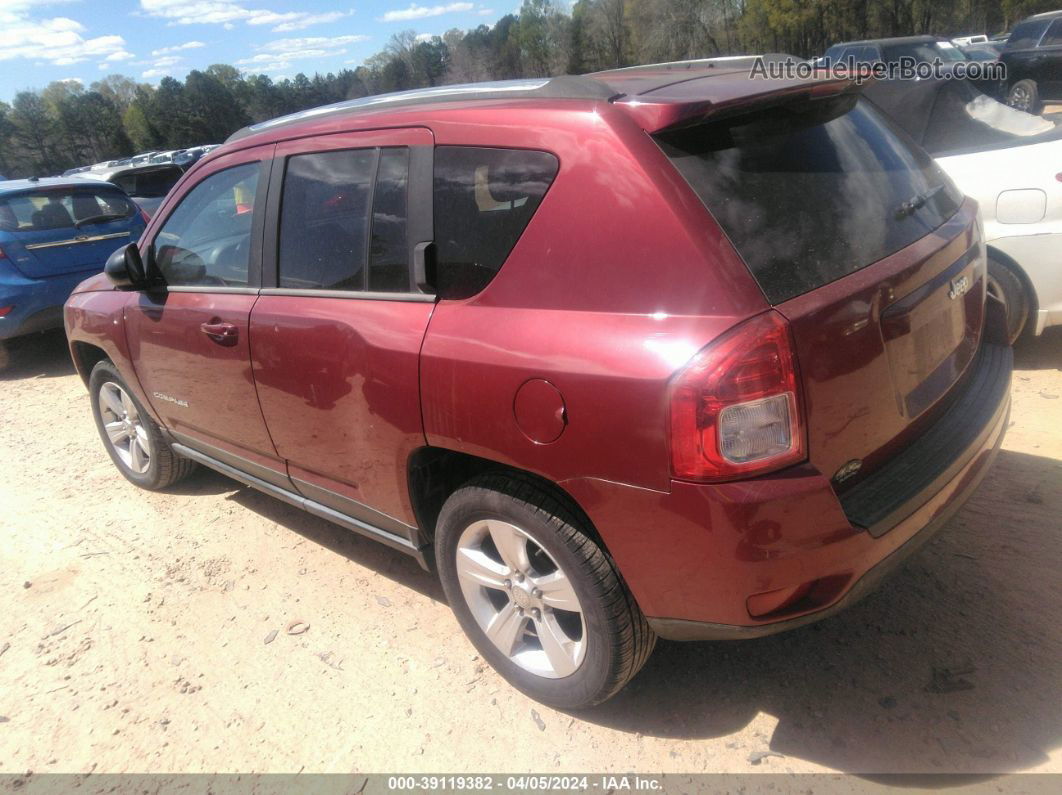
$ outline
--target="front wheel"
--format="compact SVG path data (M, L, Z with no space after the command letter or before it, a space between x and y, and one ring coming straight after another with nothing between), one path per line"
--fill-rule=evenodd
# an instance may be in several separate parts
M653 648L656 638L607 555L569 508L534 483L495 474L477 479L451 494L439 516L435 544L442 586L461 626L483 657L511 684L533 698L557 708L574 709L601 703L619 690L640 670Z
M161 430L133 395L116 368L110 361L102 360L92 370L89 380L89 389L93 413L101 439L116 467L128 480L145 489L156 490L166 488L184 478L196 468L195 462L177 455L163 436Z

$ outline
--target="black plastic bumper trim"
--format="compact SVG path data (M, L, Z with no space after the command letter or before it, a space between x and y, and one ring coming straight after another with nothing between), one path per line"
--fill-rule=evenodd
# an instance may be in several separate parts
M1010 346L983 344L973 364L972 372L960 395L937 422L905 450L872 475L842 495L840 499L843 510L853 526L866 529L872 536L880 537L916 511L937 493L982 449L1002 413L1007 409L1014 355Z

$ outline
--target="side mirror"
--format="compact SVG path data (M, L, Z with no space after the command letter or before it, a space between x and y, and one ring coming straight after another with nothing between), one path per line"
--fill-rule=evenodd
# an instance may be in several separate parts
M124 289L141 289L146 286L146 275L143 262L138 248L135 243L130 243L112 253L105 264L104 273L117 287Z

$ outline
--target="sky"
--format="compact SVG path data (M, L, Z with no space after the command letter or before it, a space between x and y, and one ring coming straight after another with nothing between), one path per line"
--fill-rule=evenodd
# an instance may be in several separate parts
M491 23L512 10L513 0L337 0L0 0L0 100L9 102L19 90L42 88L54 80L76 80L87 86L105 75L119 73L156 85L164 75L181 79L192 69L202 69L214 63L229 63L245 72L269 74L273 79L353 68L384 47L392 34L408 29L426 37L455 27L465 29Z

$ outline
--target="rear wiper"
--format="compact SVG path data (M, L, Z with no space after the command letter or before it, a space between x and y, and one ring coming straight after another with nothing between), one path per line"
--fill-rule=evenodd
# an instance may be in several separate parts
M921 194L917 194L901 204L894 213L897 220L901 220L912 215L921 208L946 186L942 184L934 188Z
M79 228L82 226L122 219L128 216L125 214L103 214L79 220L75 222L75 227Z

